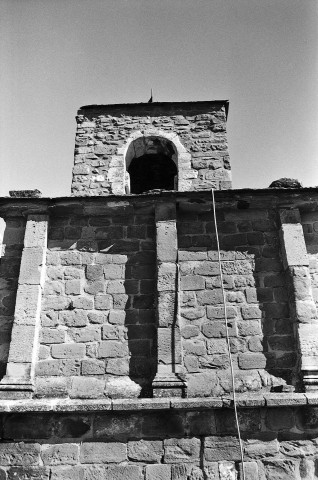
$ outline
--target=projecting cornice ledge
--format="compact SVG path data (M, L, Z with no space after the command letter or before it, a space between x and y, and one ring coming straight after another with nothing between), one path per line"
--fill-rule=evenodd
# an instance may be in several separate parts
M233 397L228 396L224 397L214 397L179 399L175 398L137 399L122 399L70 400L54 399L22 400L5 400L0 403L0 413L5 413L54 412L58 413L69 412L76 412L80 413L87 412L118 411L137 411L172 410L203 410L233 408ZM239 394L236 399L238 407L243 408L276 407L295 407L309 405L318 406L318 393L293 393L269 394L252 395Z

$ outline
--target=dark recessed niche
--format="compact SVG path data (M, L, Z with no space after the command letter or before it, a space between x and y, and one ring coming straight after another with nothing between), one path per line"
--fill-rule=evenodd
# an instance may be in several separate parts
M175 189L175 177L177 174L177 167L171 158L162 154L147 154L133 159L128 169L130 176L130 189L132 194L139 194L147 191L156 189L173 190Z

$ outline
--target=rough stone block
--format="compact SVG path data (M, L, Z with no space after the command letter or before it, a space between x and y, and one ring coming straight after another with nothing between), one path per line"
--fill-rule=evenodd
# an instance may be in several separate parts
M197 275L188 275L181 277L181 279L180 286L181 290L203 290L205 287L205 281L204 277Z
M216 276L220 275L219 264L218 262L208 261L203 261L205 262L200 262L199 265L194 267L194 271L195 275Z
M12 337L10 346L9 361L14 363L25 362L27 363L32 361L34 344L35 338L35 329L33 326L23 325L14 325L12 331Z
M93 308L93 299L83 296L78 296L73 299L72 300L72 306L75 308L87 310L92 310Z
M298 321L304 323L311 323L312 321L317 319L317 309L315 304L314 301L302 301L296 300L295 305L296 303L296 316Z
M60 329L52 328L42 328L41 331L40 338L40 342L46 344L52 344L63 343L65 340L65 331Z
M237 475L234 462L229 462L223 461L219 463L219 472L220 480L236 480L237 476Z
M39 461L40 445L36 443L0 443L0 465L5 466L25 466L38 465Z
M110 442L105 443L95 442L89 443L82 443L80 450L80 459L81 463L117 463L122 462L127 460L127 448L124 443Z
M112 295L113 301L113 309L124 310L126 307L129 299L128 295L117 293L119 294L114 294ZM152 305L152 296L141 296L135 297L134 301L135 303L138 298L142 300L146 298L147 300L145 307L143 304L139 305L134 305L135 308L149 308L148 302L150 298L151 307Z
M267 478L271 479L272 478L276 478L280 480L299 480L300 476L299 467L299 459L282 459L274 460L265 460L263 461Z
M124 325L126 316L126 312L125 311L117 310L111 310L109 313L109 323L111 324L120 325Z
M205 440L204 459L209 462L217 462L236 461L240 461L241 457L239 443L236 437L222 436L223 437L212 436L210 437L206 437Z
M42 269L45 261L45 250L40 247L34 247L32 248L24 248L22 255L21 262L20 272L19 277L19 284L36 285L40 285L43 281L43 273Z
M240 368L243 369L264 369L266 366L266 356L261 353L241 353L238 358L238 363Z
M128 442L128 459L130 460L148 463L160 463L164 452L163 447L163 442L159 440L145 440L141 440Z
M41 314L41 323L42 327L55 327L59 325L58 317L58 313L53 311L49 312L45 312Z
M66 378L51 377L43 378L39 377L35 379L35 397L40 398L50 397L53 398L62 398L68 396L68 379Z
M200 439L196 438L190 438L186 439L170 439L164 440L164 463L195 463L199 461L200 450L201 444Z
M92 359L86 359L82 361L81 366L81 371L82 375L101 375L105 373L105 365L104 361L100 361Z
M280 449L279 443L277 439L269 440L265 439L262 441L255 439L250 439L245 443L244 452L247 457L254 458L270 456L274 456L278 454Z
M8 473L8 480L24 479L41 480L45 480L49 479L49 469L45 467L27 467L23 466L25 467L13 467L9 468Z
M217 307L207 306L207 318L212 319L224 319L225 317L225 311L224 306ZM236 317L238 315L237 310L236 308L230 305L226 305L226 314L228 319L232 319Z
M60 324L65 325L69 327L83 327L87 325L88 321L88 316L86 312L82 310L73 310L71 311L65 311L59 312L59 320Z
M104 294L106 295L96 295L95 298L95 308L98 310L107 310L111 309L113 305L112 302L112 296L108 294Z
M84 377L73 377L72 381L70 393L70 398L80 398L84 399L93 398L98 398L103 397L105 385L105 380L101 380L96 378Z
M200 291L196 294L197 296L197 300L199 305L215 305L222 304L223 302L223 297L222 290L220 289L216 289L214 290L210 290Z
M218 384L218 378L215 371L209 371L202 373L194 373L188 376L188 387L187 389L188 397L203 397L218 396L220 392Z
M38 285L20 285L17 292L15 311L15 323L22 325L35 325L39 314L40 303L41 299L41 287ZM42 309L45 309L46 301Z
M117 340L124 339L126 335L126 328L122 326L112 325L103 325L102 328L102 340Z
M28 248L33 247L46 247L47 239L48 220L48 216L44 215L29 215L27 221L25 232L24 241L24 246Z
M103 266L99 264L100 265L87 265L86 270L86 276L87 280L91 281L95 281L102 280L103 278Z
M156 465L147 465L146 468L146 480L171 480L171 465L168 465L158 464Z
M126 293L125 284L124 285L124 280L110 280L107 285L107 293L112 294L117 294Z
M248 306L243 306L241 310L243 319L248 319L246 320L253 319L257 319L261 318L262 314L261 310L260 310L259 306L247 305Z
M205 342L200 340L185 340L183 343L183 347L185 354L199 356L206 355L207 351Z
M173 219L168 221L158 221L156 224L156 228L157 258L159 262L176 262L177 256L177 236L176 223Z
M79 280L69 280L65 282L65 291L66 295L80 295L81 293L81 281Z
M106 361L106 367L105 369L106 373L113 375L120 376L128 376L130 371L129 359L127 358L111 358Z
M85 353L85 345L81 344L76 344L68 343L70 344L52 345L51 350L51 354L53 358L62 359L81 359L84 357Z
M46 297L43 300L42 309L43 311L52 310L65 310L70 306L71 302L71 301L68 297L60 296L55 296L51 295ZM37 288L39 287L35 287L33 288Z
M157 286L158 292L165 291L175 291L176 289L177 268L175 263L163 263L158 266L158 275Z
M295 224L282 224L281 230L281 234L283 250L283 257L284 267L286 268L289 266L309 266L309 261L302 228L301 223Z
M213 338L224 337L226 336L226 330L225 321L217 320L213 320L208 323L204 323L202 326L202 331L203 335L209 338ZM237 330L236 321L232 320L231 319L228 323L228 335L231 337L236 337L238 333Z
M111 340L106 340L108 341L104 341L100 342L99 346L98 355L99 358L119 358L124 357L129 354L128 353L128 347L127 343L123 343L119 341Z
M66 266L71 265L80 265L82 264L80 252L74 251L62 251L61 253L60 251L60 256L61 264Z
M262 331L261 327L260 320L245 320L237 324L239 335L244 336L261 335Z
M78 463L79 455L79 445L70 443L66 444L61 444L53 445L45 444L41 446L41 458L44 465L74 465Z
M159 328L157 333L158 337L158 359L159 363L167 364L171 364L174 359L174 363L180 363L181 359L181 346L180 341L181 339L179 329L175 328L172 333L172 329L163 328Z
M217 339L208 340L207 343L207 351L209 355L220 354L224 354L228 353L228 350L227 343L226 339L221 338L217 338Z
M107 381L105 391L105 395L111 398L136 398L140 395L141 387L133 381L127 376L124 376L120 378L111 378Z
M87 327L81 328L77 328L69 329L68 332L69 337L75 342L80 343L86 343L93 342L99 340L100 340L101 334L101 330L99 326L89 326Z
M104 271L105 279L108 280L124 279L125 277L125 269L124 265L118 264L108 264L104 266Z

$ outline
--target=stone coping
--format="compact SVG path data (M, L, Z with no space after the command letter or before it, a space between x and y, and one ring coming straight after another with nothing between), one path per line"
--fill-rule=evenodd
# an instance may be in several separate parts
M233 396L227 396L223 397L189 398L169 398L125 399L50 399L4 400L0 402L0 413L55 412L80 412L123 411L140 411L184 409L189 410L202 410L228 408L233 408ZM238 407L245 408L270 407L294 407L308 405L318 406L318 391L312 393L266 394L254 395L238 394L236 398Z

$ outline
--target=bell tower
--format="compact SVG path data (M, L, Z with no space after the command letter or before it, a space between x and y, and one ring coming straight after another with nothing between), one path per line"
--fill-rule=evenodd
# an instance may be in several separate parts
M154 190L165 190L188 191L231 188L231 173L226 133L226 123L228 111L228 101L204 101L202 102L174 102L114 105L93 105L81 107L78 112L72 187L72 196L83 196L139 194Z

